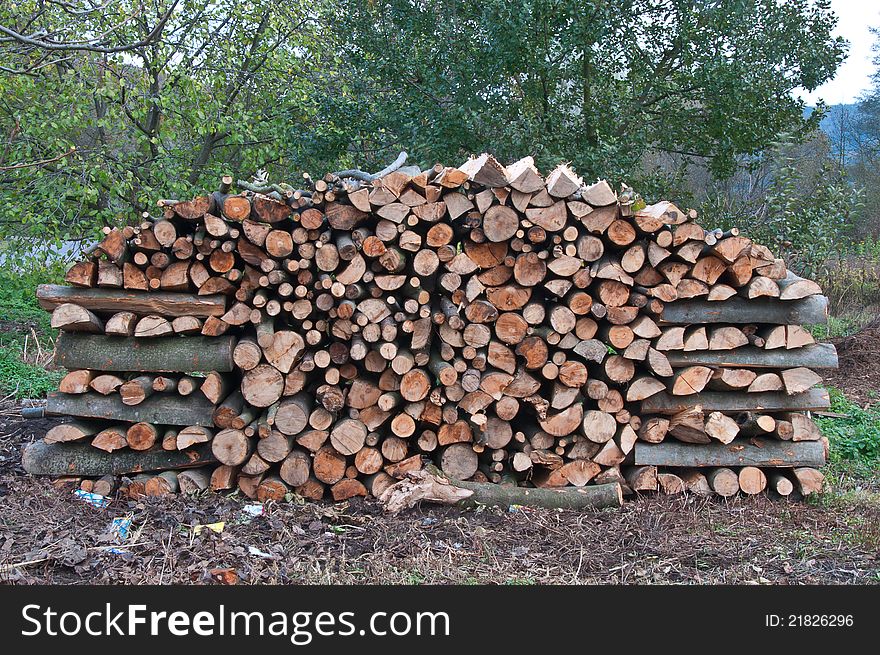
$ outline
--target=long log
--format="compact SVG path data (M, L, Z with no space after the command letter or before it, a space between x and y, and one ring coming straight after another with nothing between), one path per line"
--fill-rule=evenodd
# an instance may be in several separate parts
M528 488L506 485L466 482L453 479L445 476L433 467L412 473L405 479L388 488L380 497L387 511L395 513L424 501L468 507L480 505L507 507L517 505L555 509L575 509L617 507L622 506L622 489L618 483L566 488Z
M731 323L736 324L759 323L786 324L825 324L828 316L828 301L825 296L815 295L800 300L788 301L781 301L774 299L748 299L735 297L722 301L707 301L693 300L667 303L658 317L658 323L669 325L687 325L705 323Z
M77 335L62 333L56 343L55 364L68 369L85 369L107 371L166 372L181 372L204 371L231 372L234 368L233 355L236 340L234 336L136 339L98 335Z
M683 367L695 365L715 366L737 368L741 367L758 368L790 368L801 367L831 369L838 368L838 357L834 345L825 343L787 350L783 349L767 350L750 346L724 351L669 351L666 356L673 367Z
M47 395L46 415L64 415L125 421L135 423L140 422L164 425L196 425L213 428L212 414L214 407L207 399L200 395L185 397L169 394L156 394L148 398L138 405L130 406L124 404L118 394L108 396L92 393L73 395L54 392Z
M829 393L824 389L813 389L800 394L790 395L780 392L745 393L739 392L705 392L685 397L677 397L664 393L657 394L642 401L641 410L643 414L657 413L664 414L675 414L699 404L706 412L715 411L726 413L749 411L771 412L778 411L818 411L827 410L830 406Z
M56 285L40 285L37 289L37 296L40 306L49 311L64 303L73 303L91 311L108 312L130 311L139 314L156 314L169 317L186 316L206 317L223 315L226 310L226 298L222 295L197 295L185 293L163 292L143 292L119 289L79 288Z
M656 444L637 442L634 449L635 465L642 465L695 467L760 466L769 467L817 467L825 464L824 448L822 442L786 442L774 439L753 438L751 439L736 439L728 444L717 443L705 444L690 444L669 440Z
M157 471L196 467L217 462L211 452L210 444L205 444L183 451L166 451L160 447L145 451L132 451L125 449L109 453L86 444L46 444L42 442L35 442L25 447L22 454L22 464L25 471L33 475L65 475L88 476L118 475L148 471Z

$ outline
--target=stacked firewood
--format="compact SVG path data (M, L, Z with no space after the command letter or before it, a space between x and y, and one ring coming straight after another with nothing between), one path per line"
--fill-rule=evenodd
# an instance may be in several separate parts
M130 494L237 488L252 498L279 499L292 492L311 499L380 495L398 480L432 462L449 479L543 488L619 485L623 492L759 493L808 494L821 489L825 444L807 412L828 408L828 397L812 369L837 366L833 347L816 343L802 324L825 322L827 303L816 283L794 276L774 254L736 231L705 230L694 214L665 201L650 205L625 186L618 195L606 181L587 184L566 164L542 178L529 156L505 168L487 154L454 168L437 165L424 171L397 163L376 175L346 170L295 186L265 183L222 180L219 191L187 201L160 200L161 216L144 215L139 225L112 230L66 277L68 287L44 286L37 295L60 331L56 362L70 371L47 402L47 413L79 417L50 431L24 458L31 472L87 476L86 487L109 493L122 474Z

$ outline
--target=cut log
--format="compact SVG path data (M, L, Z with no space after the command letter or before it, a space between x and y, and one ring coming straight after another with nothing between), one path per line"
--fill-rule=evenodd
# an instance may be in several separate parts
M515 505L561 509L575 509L611 507L619 507L622 503L622 490L618 483L561 489L531 489L513 486L468 482L451 479L435 471L421 471L386 489L379 498L388 511L394 513L413 506L419 502L425 501L464 506L484 505L506 507Z
M127 431L126 438L129 448L138 451L148 450L154 447L159 439L159 431L155 425L144 422L139 422L129 427Z
M737 473L728 468L718 468L708 472L707 479L708 484L712 491L725 498L735 496L739 490L739 481Z
M770 351L750 346L744 346L732 351L709 352L705 351L689 352L671 352L667 354L670 364L675 367L682 367L692 365L716 366L736 368L740 367L761 368L792 368L796 367L819 368L838 368L838 359L835 347L831 344L823 343L781 351Z
M748 466L741 468L738 474L739 488L746 494L753 495L760 493L766 489L767 485L767 479L764 473L759 468L752 466Z
M242 379L241 386L241 391L246 402L256 407L268 407L280 399L284 390L284 377L276 368L266 365L260 365L246 372Z
M784 442L773 439L754 438L750 439L736 439L729 444L714 443L710 444L688 444L671 441L655 444L639 442L634 446L635 464L643 465L694 467L727 466L788 467L821 466L825 463L824 449L820 442Z
M232 354L236 340L232 336L211 338L199 337L138 340L134 341L112 337L61 334L56 343L56 364L69 369L87 369L105 371L172 372L184 372L206 370L225 372L233 370Z
M705 411L720 411L726 413L735 413L755 410L768 412L781 411L818 411L827 410L830 406L830 399L827 391L823 389L812 389L804 393L791 396L785 393L771 392L756 394L720 392L702 392L698 398ZM683 399L665 394L657 394L642 401L642 412L672 414L686 409L692 405L693 399Z
M153 393L153 376L143 375L128 381L121 385L119 389L119 393L123 404L131 406L140 404Z
M771 473L767 475L767 486L772 492L780 496L785 497L789 496L794 490L794 486L791 480L781 473Z
M228 428L220 431L216 434L211 442L211 449L218 462L230 466L238 466L246 462L254 452L256 444L254 439L248 437L240 430Z
M37 289L37 297L41 308L51 311L60 304L73 303L91 311L104 312L129 311L140 315L149 314L168 316L190 315L198 317L221 316L225 311L225 298L221 295L206 295L200 296L182 293L156 292L146 293L126 290L90 289L49 285L40 285ZM802 321L790 321L796 323Z
M200 425L209 427L213 425L212 414L213 406L205 399L174 396L152 396L136 406L126 406L118 396L106 396L90 393L78 395L68 395L60 393L48 393L47 398L46 415L65 415L133 422L145 422L169 425Z
M659 322L663 324L686 325L697 323L735 323L739 324L758 323L789 324L825 324L828 316L828 300L823 296L817 295L799 300L783 302L775 299L766 299L750 300L742 298L731 298L723 302L692 300L684 302L667 303L659 317Z
M121 475L146 471L158 471L202 466L216 462L208 446L198 446L184 452L163 450L159 448L141 452L126 450L121 450L110 453L93 448L88 444L48 444L38 441L24 447L22 454L22 468L32 475L76 475L94 477L105 475Z

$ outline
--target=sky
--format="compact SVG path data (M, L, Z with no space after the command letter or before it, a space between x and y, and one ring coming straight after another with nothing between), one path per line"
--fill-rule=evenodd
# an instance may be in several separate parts
M799 95L811 106L820 98L830 105L851 103L857 100L863 91L870 87L870 77L874 70L872 46L874 42L874 36L870 31L870 27L880 27L880 0L831 0L832 10L838 15L839 19L834 36L842 36L850 42L848 56L833 79L811 93L800 91Z

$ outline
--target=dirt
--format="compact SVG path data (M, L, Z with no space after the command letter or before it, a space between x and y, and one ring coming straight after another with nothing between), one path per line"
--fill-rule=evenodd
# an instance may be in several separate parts
M731 501L693 497L645 497L626 503L622 509L585 512L486 508L466 511L425 505L395 516L386 516L375 501L358 500L341 504L271 503L255 518L244 509L255 504L239 496L212 495L133 501L116 497L106 508L96 508L47 480L28 477L20 470L20 446L40 436L55 420L23 422L9 406L0 417L0 581L16 584L57 583L157 584L178 583L402 583L560 584L577 583L707 583L844 584L880 582L880 503L874 494L831 495L819 502L772 501L764 497L738 498ZM113 518L131 519L125 539L112 526ZM222 532L196 527L223 521Z
M824 374L825 383L839 388L852 400L861 405L880 402L880 339L880 319L876 319L855 334L846 337L829 340L838 349L839 369L828 371Z

